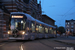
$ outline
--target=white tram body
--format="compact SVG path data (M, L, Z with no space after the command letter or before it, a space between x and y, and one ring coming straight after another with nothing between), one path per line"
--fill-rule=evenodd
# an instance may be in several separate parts
M49 25L36 19L35 19L30 15L26 13L20 12L12 12L10 18L10 24L9 25L10 27L8 31L9 37L9 39L22 40L29 40L27 39L33 40L37 38L44 38L55 37L56 35L56 27L55 27L51 25Z

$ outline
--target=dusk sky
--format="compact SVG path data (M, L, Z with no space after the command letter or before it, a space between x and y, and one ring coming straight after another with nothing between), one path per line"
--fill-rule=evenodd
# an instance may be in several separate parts
M75 0L41 0L41 5L43 13L44 14L45 14L56 21L55 24L55 25L60 26L64 26L65 28L65 20L69 20L74 19L75 21ZM39 1L40 0L38 0L38 1Z

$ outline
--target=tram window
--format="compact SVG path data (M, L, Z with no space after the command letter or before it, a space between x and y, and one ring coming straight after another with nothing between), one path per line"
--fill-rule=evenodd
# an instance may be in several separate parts
M49 34L51 34L50 29L49 27Z
M53 30L51 31L52 33L53 35Z
M14 19L11 19L11 30L15 28L15 23Z
M42 27L42 33L44 33L44 27Z
M29 26L29 21L28 19L26 25L27 31L28 33L30 29Z
M29 25L30 30L29 28L31 34L32 31L32 25L30 24L32 24L30 20Z
M36 30L37 34L39 30L39 26L37 25L36 25Z
M35 32L35 26L32 22L32 32Z
M13 29L24 30L25 30L25 24L26 22L22 19L20 18L16 19L12 18L11 21L11 31Z
M48 33L48 28L45 28L45 33Z
M42 26L39 26L39 33L43 33L43 31Z
M49 29L51 35L52 33L53 35L53 31L52 28Z
M18 25L17 29L20 30L21 30L21 24L22 23L18 22Z
M56 34L56 30L54 30L54 34Z

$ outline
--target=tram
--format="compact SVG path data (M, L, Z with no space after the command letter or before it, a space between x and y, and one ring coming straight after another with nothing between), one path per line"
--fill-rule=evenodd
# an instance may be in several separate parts
M9 39L22 40L30 40L28 39L33 40L37 38L46 38L55 37L56 35L56 27L55 27L51 25L49 25L36 19L35 19L30 15L26 13L20 12L12 12L10 16L9 29L7 33L8 33L9 37Z

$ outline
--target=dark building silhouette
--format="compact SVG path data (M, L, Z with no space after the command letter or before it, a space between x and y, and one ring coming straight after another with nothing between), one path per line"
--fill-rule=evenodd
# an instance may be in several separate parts
M8 26L10 25L8 25L9 21L10 13L6 7L5 8L4 3L3 5L1 1L0 4L0 38L4 38L8 37L4 35L7 35Z

